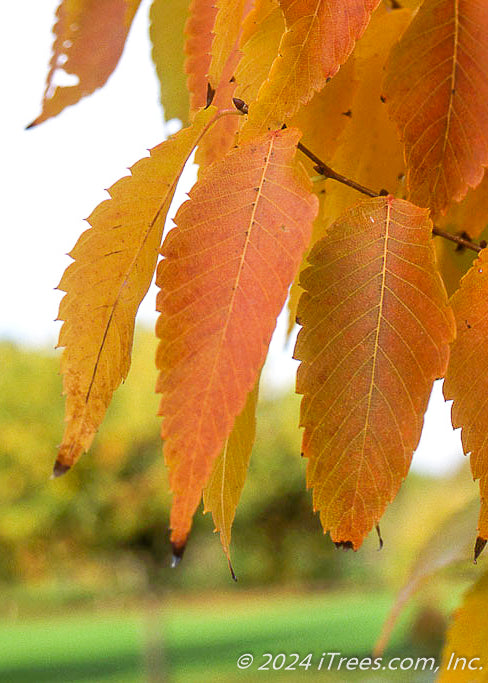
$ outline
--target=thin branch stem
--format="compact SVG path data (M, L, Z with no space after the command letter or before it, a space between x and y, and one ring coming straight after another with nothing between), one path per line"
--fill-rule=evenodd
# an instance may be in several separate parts
M317 156L301 143L299 142L297 146L299 150L315 163L314 169L326 178L331 178L364 194L371 197L385 196L388 192L383 190L378 193L340 174L335 171L321 160ZM461 236L450 233L434 226L432 232L436 235L453 242L462 247L470 249L478 253L482 250L482 247L478 244Z

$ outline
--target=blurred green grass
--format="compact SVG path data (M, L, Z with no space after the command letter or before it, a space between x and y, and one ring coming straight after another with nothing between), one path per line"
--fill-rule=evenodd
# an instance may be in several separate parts
M0 680L16 682L76 682L80 681L134 683L148 680L189 681L243 680L251 681L270 676L275 680L298 680L316 673L341 681L342 674L315 671L322 652L337 652L361 658L369 656L394 596L389 593L274 593L268 596L251 592L171 599L137 608L65 612L61 614L14 619L10 623L4 618L0 626ZM303 656L314 653L314 664L309 671L257 671L266 651L275 654L296 652ZM406 625L411 618L411 608L403 616L390 644L389 655L412 656ZM239 655L250 652L256 661L249 670L239 671L235 663ZM344 680L377 680L381 675L347 671ZM416 677L411 671L408 680L432 680L427 677ZM148 661L160 677L148 673ZM390 673L399 682L405 674Z

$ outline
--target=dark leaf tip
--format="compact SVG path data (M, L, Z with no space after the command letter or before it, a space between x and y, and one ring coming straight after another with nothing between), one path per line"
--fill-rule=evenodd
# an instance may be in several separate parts
M56 461L53 470L51 477L51 479L55 479L60 477L65 474L65 473L71 469L70 466L60 463L62 462Z
M477 537L475 544L474 553L474 563L476 564L479 557L483 551L486 545L487 541L487 539L483 539L482 537Z

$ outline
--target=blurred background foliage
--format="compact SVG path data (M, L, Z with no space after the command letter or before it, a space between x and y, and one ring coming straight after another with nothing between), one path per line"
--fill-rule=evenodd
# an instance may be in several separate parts
M168 571L170 552L167 538L170 497L159 437L158 397L154 392L154 356L156 342L151 332L137 331L132 368L127 382L119 389L92 448L75 469L56 481L49 479L63 425L63 403L58 355L53 352L23 348L4 341L0 346L3 372L0 378L0 582L62 582L64 577L97 586L113 585L114 576L121 585L135 588L175 585L198 588L227 585L230 575L209 515L198 514L181 571ZM305 488L305 462L300 459L299 398L291 391L276 396L266 390L259 404L257 438L248 477L234 524L232 550L236 572L245 585L277 584L302 585L314 581L326 586L352 581L392 585L401 581L416 551L442 519L477 493L466 468L447 479L435 479L411 473L381 524L385 548L378 554L378 540L373 533L358 553L337 551L328 538L323 536L318 517L312 513L311 494Z

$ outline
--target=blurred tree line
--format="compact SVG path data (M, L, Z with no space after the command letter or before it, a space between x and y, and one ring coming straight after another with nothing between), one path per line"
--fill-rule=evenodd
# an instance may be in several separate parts
M181 568L171 571L168 526L170 496L161 451L154 364L155 344L153 334L138 330L128 382L119 389L92 448L75 469L56 481L49 480L63 426L63 403L58 355L50 351L25 349L3 341L0 345L3 371L0 384L0 582L19 583L59 582L85 586L94 591L108 587L126 591L155 590L177 585L199 588L229 585L230 577L217 535L208 534L213 525L210 515L198 515ZM372 533L359 553L337 551L328 538L324 537L317 517L313 514L310 493L305 488L305 464L300 457L300 433L297 429L299 398L290 391L284 396L259 401L257 438L249 473L233 530L233 563L241 585L271 584L337 586L349 582L363 586L383 584L393 577L401 581L415 548L445 514L469 496L467 473L445 481L434 481L411 474L381 525L386 548L378 554L378 541Z

